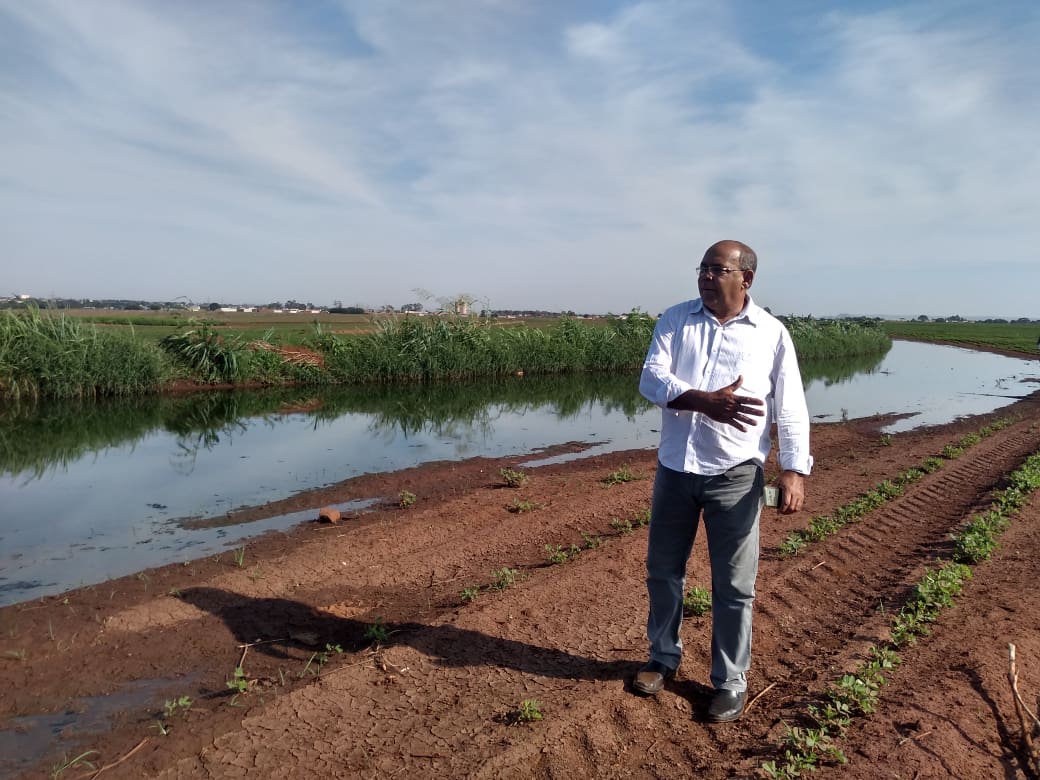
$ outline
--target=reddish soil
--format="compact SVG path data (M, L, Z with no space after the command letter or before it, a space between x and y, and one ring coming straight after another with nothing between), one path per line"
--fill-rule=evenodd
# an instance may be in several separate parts
M344 503L354 498L409 490L418 498L409 508L388 504L333 525L311 524L251 541L240 566L231 554L170 566L0 610L0 777L48 777L65 760L85 752L106 778L244 777L711 778L759 776L760 762L775 756L786 724L804 723L806 705L886 635L886 624L925 569L950 553L949 533L987 504L1004 476L1040 447L1040 392L999 413L881 439L877 420L814 426L810 510L790 517L764 514L750 709L736 724L706 724L709 627L707 618L689 618L682 627L688 654L678 675L656 699L633 695L628 680L645 658L644 527L626 534L611 522L637 518L648 506L655 461L652 451L635 451L528 469L530 481L518 490L503 486L498 470L516 460L475 460L365 477L251 512L257 516ZM904 651L873 717L857 721L841 744L851 763L818 775L863 778L1028 777L1007 679L1007 642L1018 645L1021 691L1032 708L1040 691L1040 598L1031 586L1040 580L1040 499L1035 498L1015 519L994 559L976 567L964 593L917 645ZM788 533L931 456L994 419L1013 415L1016 420L874 512L794 558L780 558L777 547ZM702 539L690 567L690 584L709 585ZM515 710L528 698L540 702L542 720L516 724ZM546 545L583 548L567 563L547 564ZM503 566L519 572L515 585L499 591L490 588ZM610 487L603 480L624 465L640 478ZM192 705L166 714L163 702L188 695ZM508 511L516 499L543 505L521 513ZM241 694L227 687L237 666L243 669ZM60 773L65 778L93 776L83 764ZM465 602L460 592L479 585L478 598ZM582 532L603 542L586 550Z

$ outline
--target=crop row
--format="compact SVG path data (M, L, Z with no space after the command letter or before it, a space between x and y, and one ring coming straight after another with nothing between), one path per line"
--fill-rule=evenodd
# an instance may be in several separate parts
M770 777L782 779L801 777L823 763L845 763L846 759L838 744L854 718L868 716L874 712L888 675L902 661L896 651L930 634L930 626L944 609L951 606L971 573L970 566L988 558L997 546L999 537L1009 527L1012 517L1040 487L1040 451L1036 451L1005 479L1006 487L996 492L988 510L974 517L953 534L953 560L942 561L926 572L913 588L907 601L891 620L888 641L869 648L867 659L854 671L844 675L824 691L819 702L807 707L806 726L788 726L775 758L762 764L762 770Z

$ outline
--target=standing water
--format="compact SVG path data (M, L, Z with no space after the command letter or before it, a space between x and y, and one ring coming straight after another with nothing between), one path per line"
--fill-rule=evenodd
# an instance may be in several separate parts
M0 606L223 550L257 533L287 527L313 517L314 511L236 524L228 516L233 510L261 505L367 473L394 471L433 461L515 456L536 466L540 450L570 442L586 443L585 454L656 446L661 413L637 394L637 376L586 375L569 377L523 378L466 384L389 387L304 388L250 393L215 393L90 404L50 404L26 413L0 411ZM892 432L994 410L1032 392L1024 380L1037 377L1037 362L948 347L897 341L886 357L803 367L810 413L818 422L892 413L912 414L887 427ZM359 509L386 497L370 496L344 509Z

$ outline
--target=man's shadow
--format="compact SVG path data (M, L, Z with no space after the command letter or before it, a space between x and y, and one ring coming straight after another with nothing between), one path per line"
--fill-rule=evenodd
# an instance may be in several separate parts
M347 650L358 651L370 645L372 640L365 635L372 625L362 621L334 616L300 602L281 598L254 598L217 589L200 587L182 590L181 599L221 619L238 640L245 644L262 641L251 650L281 658L289 658L292 647L310 652L314 646L338 645ZM446 667L495 666L546 677L588 680L614 680L631 678L641 664L630 660L603 661L449 625L428 625L414 622L380 624L389 636L391 645L408 645ZM314 638L311 642L300 640L305 636Z

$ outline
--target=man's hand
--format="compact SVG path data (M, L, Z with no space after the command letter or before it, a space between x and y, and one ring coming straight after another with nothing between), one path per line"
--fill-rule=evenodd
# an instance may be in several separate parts
M783 500L778 509L778 514L791 514L799 511L804 507L805 497L805 491L804 487L805 479L803 475L794 471L783 471L778 480L778 486L782 491Z
M700 412L705 414L715 421L731 425L742 432L747 430L746 426L753 426L757 424L756 417L764 417L765 411L757 407L765 406L763 400L748 396L737 396L736 392L743 382L742 376L738 376L737 380L730 385L711 392L690 390L679 396L668 404L669 408Z

